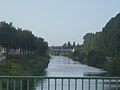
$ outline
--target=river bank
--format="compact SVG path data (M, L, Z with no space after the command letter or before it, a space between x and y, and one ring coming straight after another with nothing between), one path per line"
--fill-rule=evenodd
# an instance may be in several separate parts
M112 66L111 68L112 62L113 61L107 61L104 57L103 55L99 55L99 56L95 54L91 56L87 56L83 53L79 52L68 52L70 53L65 53L64 56L66 56L74 60L75 61L77 61L81 63L81 64L88 65L89 66L98 68L103 70L106 71L103 75L102 73L102 76L114 76L111 71ZM91 73L87 73L86 75L93 75Z
M47 55L41 55L43 56L39 55L7 55L5 61L4 59L1 63L0 61L0 66L1 70L0 71L0 75L11 76L24 76L22 75L26 76L29 76L42 75L47 67L48 67L49 61L49 56Z
M62 56L51 56L50 61L50 62L47 69L46 70L46 76L53 76L58 77L56 76L69 77L73 77L71 76L76 77L80 77L93 75L94 76L100 75L104 73L105 73L105 71L101 69L93 67L83 64L68 57Z
M45 70L46 72L47 73L43 76L48 77L85 77L89 76L87 77L93 77L91 76L95 77L101 76L102 72L103 73L105 72L101 69L97 68L82 64L79 62L72 59L68 57L62 56L51 56L50 61L50 62L47 69ZM42 86L43 90L48 90L47 84L48 86L48 80L43 80L42 84L41 83L41 81L38 81L37 83L36 90L40 90L41 89L41 85L42 85L44 86ZM57 81L56 88L58 90L62 90L60 89L61 85L61 80L56 80ZM50 87L54 87L55 81L55 80L50 80ZM74 86L72 86L72 83L76 83L75 82L74 80L70 80L71 90L74 90ZM68 85L68 81L64 79L64 81L63 79L64 83L63 85L66 86ZM79 86L78 90L82 90L79 88L83 87L80 85L80 83L77 85ZM94 88L93 84L90 85L92 85L91 90L95 90L92 88ZM88 83L85 83L85 87L89 86L88 85ZM67 86L66 88L65 86L64 90L68 90ZM50 88L50 90L54 90L54 88ZM80 82L80 80L76 80L78 81L76 82ZM91 81L91 83L94 83L94 81ZM92 75L90 76L89 74L88 76L88 73ZM107 87L107 85L104 86ZM84 89L87 90L89 89ZM101 85L100 83L99 85ZM102 88L101 86L100 88ZM105 90L107 90L106 88Z

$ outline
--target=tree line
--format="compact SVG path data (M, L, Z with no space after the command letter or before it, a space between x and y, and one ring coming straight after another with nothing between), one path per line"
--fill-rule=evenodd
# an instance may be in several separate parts
M73 42L73 45L69 40L68 42L63 44L62 47L62 48L69 49L77 47L81 47L80 46L78 43L77 46L75 42Z
M71 49L76 48L82 46L79 44L75 45L77 44L75 42L71 43L69 40L68 42L63 44L64 45L58 46L50 46L50 48L59 49Z
M7 23L4 21L2 22L0 22L0 45L5 49L7 54L9 53L11 49L15 50L19 49L20 50L20 54L29 54L34 53L39 54L43 54L47 51L48 47L48 43L46 41L45 42L43 38L39 37L36 36L32 34L32 31L28 30L24 30L21 28L15 28L12 23L13 22Z
M102 30L102 31L94 33L88 33L83 37L84 41L82 45L82 47L79 47L83 50L79 51L75 51L75 52L71 54L71 58L72 57L77 60L81 62L86 63L86 64L98 67L101 67L108 70L109 71L111 75L118 76L120 76L120 71L119 73L120 69L119 67L120 65L120 13L118 14L109 21Z

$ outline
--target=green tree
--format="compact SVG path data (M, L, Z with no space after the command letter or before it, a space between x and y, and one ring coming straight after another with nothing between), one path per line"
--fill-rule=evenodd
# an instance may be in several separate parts
M76 45L74 41L73 43L73 47L76 47Z
M43 54L47 51L48 47L48 43L46 41L45 42L43 38L40 38L33 35L31 31L27 30L23 30L20 28L17 29L12 26L12 23L0 22L0 43L3 48L6 48L7 52L8 55L10 49L15 49L13 50L20 49L23 54L29 54L33 52L36 53L43 53Z
M97 66L97 67L101 67L106 60L106 56L105 58L104 54L101 53L93 50L91 50L90 52L89 50L87 57L88 65Z
M0 39L1 45L5 48L6 48L8 54L9 50L10 49L12 48L12 43L13 45L12 41L14 36L15 30L14 26L13 28L11 21L10 23L6 23L4 20L4 22L0 22Z
M67 46L67 48L71 48L72 46L70 42L71 41L68 41Z
M92 47L92 42L94 38L95 34L94 36L94 33L88 33L82 38L84 39L83 46L83 50L87 55L87 51L88 52L92 49L93 45Z

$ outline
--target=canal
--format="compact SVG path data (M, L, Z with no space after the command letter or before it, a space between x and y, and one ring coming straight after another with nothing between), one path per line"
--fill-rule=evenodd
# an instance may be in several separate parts
M51 56L49 65L47 69L46 68L46 72L45 76L54 77L85 77L90 76L88 77L92 76L91 77L95 76L93 77L101 76L102 73L104 73L106 72L101 69L95 68L90 66L84 65L67 57L61 56ZM47 80L43 80L43 87L44 89L42 90L48 90L48 82ZM54 86L55 82L56 81L52 80L50 82L50 90L54 90ZM36 90L41 90L41 81L38 81L37 85ZM60 87L61 81L59 80L57 80L57 90L61 90ZM102 87L102 81L99 81L98 86L99 89L97 90L103 90L101 89ZM67 81L64 80L64 90L68 90L69 89L65 86L68 84ZM86 82L85 80L84 90L88 90L87 86L88 86L87 80ZM96 90L94 89L93 89L95 81L91 81L92 85L91 83L91 90ZM81 86L81 81L79 81L78 84L80 86L76 87L79 88L76 90L82 90L80 84ZM105 90L109 90L109 86L107 83L105 86ZM72 87L72 83L75 83L71 81L70 84L71 82L71 89L69 90L74 90L74 87Z
M96 68L81 64L79 62L75 61L74 61L71 59L67 57L61 56L51 56L50 62L48 68L46 70L46 76L51 76L60 77L58 76L63 77L82 77L88 75L95 75L100 74L106 72L100 69Z

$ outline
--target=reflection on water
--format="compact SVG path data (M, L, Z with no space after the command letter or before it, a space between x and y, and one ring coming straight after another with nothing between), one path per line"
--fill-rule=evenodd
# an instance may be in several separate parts
M57 77L83 77L87 75L93 75L93 76L106 72L101 69L96 68L85 65L82 64L67 57L61 56L51 56L50 62L48 68L46 70L46 76ZM75 80L70 80L70 84L69 81L67 80L57 80L56 86L58 87L56 87L55 86L55 81L56 83L55 79L51 79L50 81L46 80L42 80L38 81L37 85L36 90L42 90L43 87L43 90L48 90L49 87L47 86L50 86L50 90L55 90L55 87L56 88L57 88L56 90L63 90L61 89L62 87L63 89L64 90L68 90L69 87L68 86L69 83L70 85L70 90L75 90L75 86L72 86L75 84ZM95 80L91 80L90 83L91 83L90 88L90 90L95 90L95 82L96 84ZM81 86L80 85L82 84L82 80L78 80L77 83L78 87L77 85L77 90L82 90ZM84 90L88 90L89 81L87 80L85 80L84 83ZM102 89L103 85L102 87L103 82L104 81L100 80L98 82L98 90L102 90ZM103 90L110 90L109 87L109 84L105 84L104 88L105 86L105 89ZM48 85L48 82L50 82L50 85ZM64 82L63 85L63 87L62 86L62 82ZM112 89L111 90L115 90L114 88ZM43 85L42 83L43 81Z
M92 74L92 73L95 74L99 74L104 72L106 72L100 69L96 68L81 64L79 62L75 61L74 61L71 59L67 57L59 56L51 56L50 63L47 69L46 68L47 74L47 76L60 76L69 77L67 76L74 77L83 77L85 73L86 74L89 74L87 73Z

